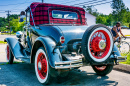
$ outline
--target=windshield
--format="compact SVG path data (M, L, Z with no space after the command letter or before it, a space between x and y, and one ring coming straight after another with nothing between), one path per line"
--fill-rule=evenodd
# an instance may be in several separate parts
M74 19L74 20L78 19L78 16L76 12L63 11L55 10L53 10L52 13L52 17L55 18L68 19Z

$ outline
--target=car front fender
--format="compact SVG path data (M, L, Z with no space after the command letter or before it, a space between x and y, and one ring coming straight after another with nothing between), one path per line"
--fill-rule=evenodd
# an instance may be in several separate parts
M9 37L11 38L7 38L3 41L7 42L12 52L12 53L16 59L18 58L22 58L26 56L27 55L24 55L22 51L24 48L23 47L19 42L19 41L14 38Z

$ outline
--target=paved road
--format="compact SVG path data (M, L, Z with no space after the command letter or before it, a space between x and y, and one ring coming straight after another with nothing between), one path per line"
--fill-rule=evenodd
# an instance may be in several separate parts
M122 33L125 35L130 35L130 29L122 29Z
M5 38L10 37L16 38L16 36L14 35L0 35L0 41L4 41Z
M129 86L130 82L130 74L125 73L113 70L111 73L104 77L102 77L95 75L95 74L91 67L84 66L86 67L79 68L84 71L83 72L71 71L67 78L61 78L57 80L56 79L56 78L53 79L51 83L51 85L77 85L94 86L104 86L108 85L113 86L119 85L117 86ZM38 81L35 75L34 68L33 68L34 66L30 64L22 63L18 64L8 65L1 65L0 68L0 85L15 86L42 86Z
M68 76L67 78L61 78L57 80L56 79L58 78L54 78L52 81L51 85L78 85L95 86L102 86L107 85L114 86L118 85L119 86L129 86L130 82L130 74L125 73L113 70L111 73L104 77L97 76L94 71L93 71L91 67L87 66L83 67L81 67L82 72L75 71L71 71ZM42 86L38 81L35 74L34 70L34 66L33 64L21 63L14 64L10 65L5 63L6 61L5 57L5 53L4 48L5 50L5 45L0 45L0 86ZM3 64L4 61L4 66Z

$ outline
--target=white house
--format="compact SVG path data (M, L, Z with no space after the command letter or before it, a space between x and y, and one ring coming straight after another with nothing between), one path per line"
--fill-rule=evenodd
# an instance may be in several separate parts
M87 18L86 21L87 21L87 25L90 26L96 24L96 17L86 12L85 13L85 18Z

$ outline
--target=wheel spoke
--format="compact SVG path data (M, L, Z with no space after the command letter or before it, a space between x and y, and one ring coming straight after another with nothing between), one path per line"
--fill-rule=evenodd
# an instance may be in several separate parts
M47 62L44 54L42 53L41 52L38 56L37 67L39 67L41 68L38 68L38 72L39 76L43 79L46 77L47 73ZM38 63L39 63L39 64L38 65Z

